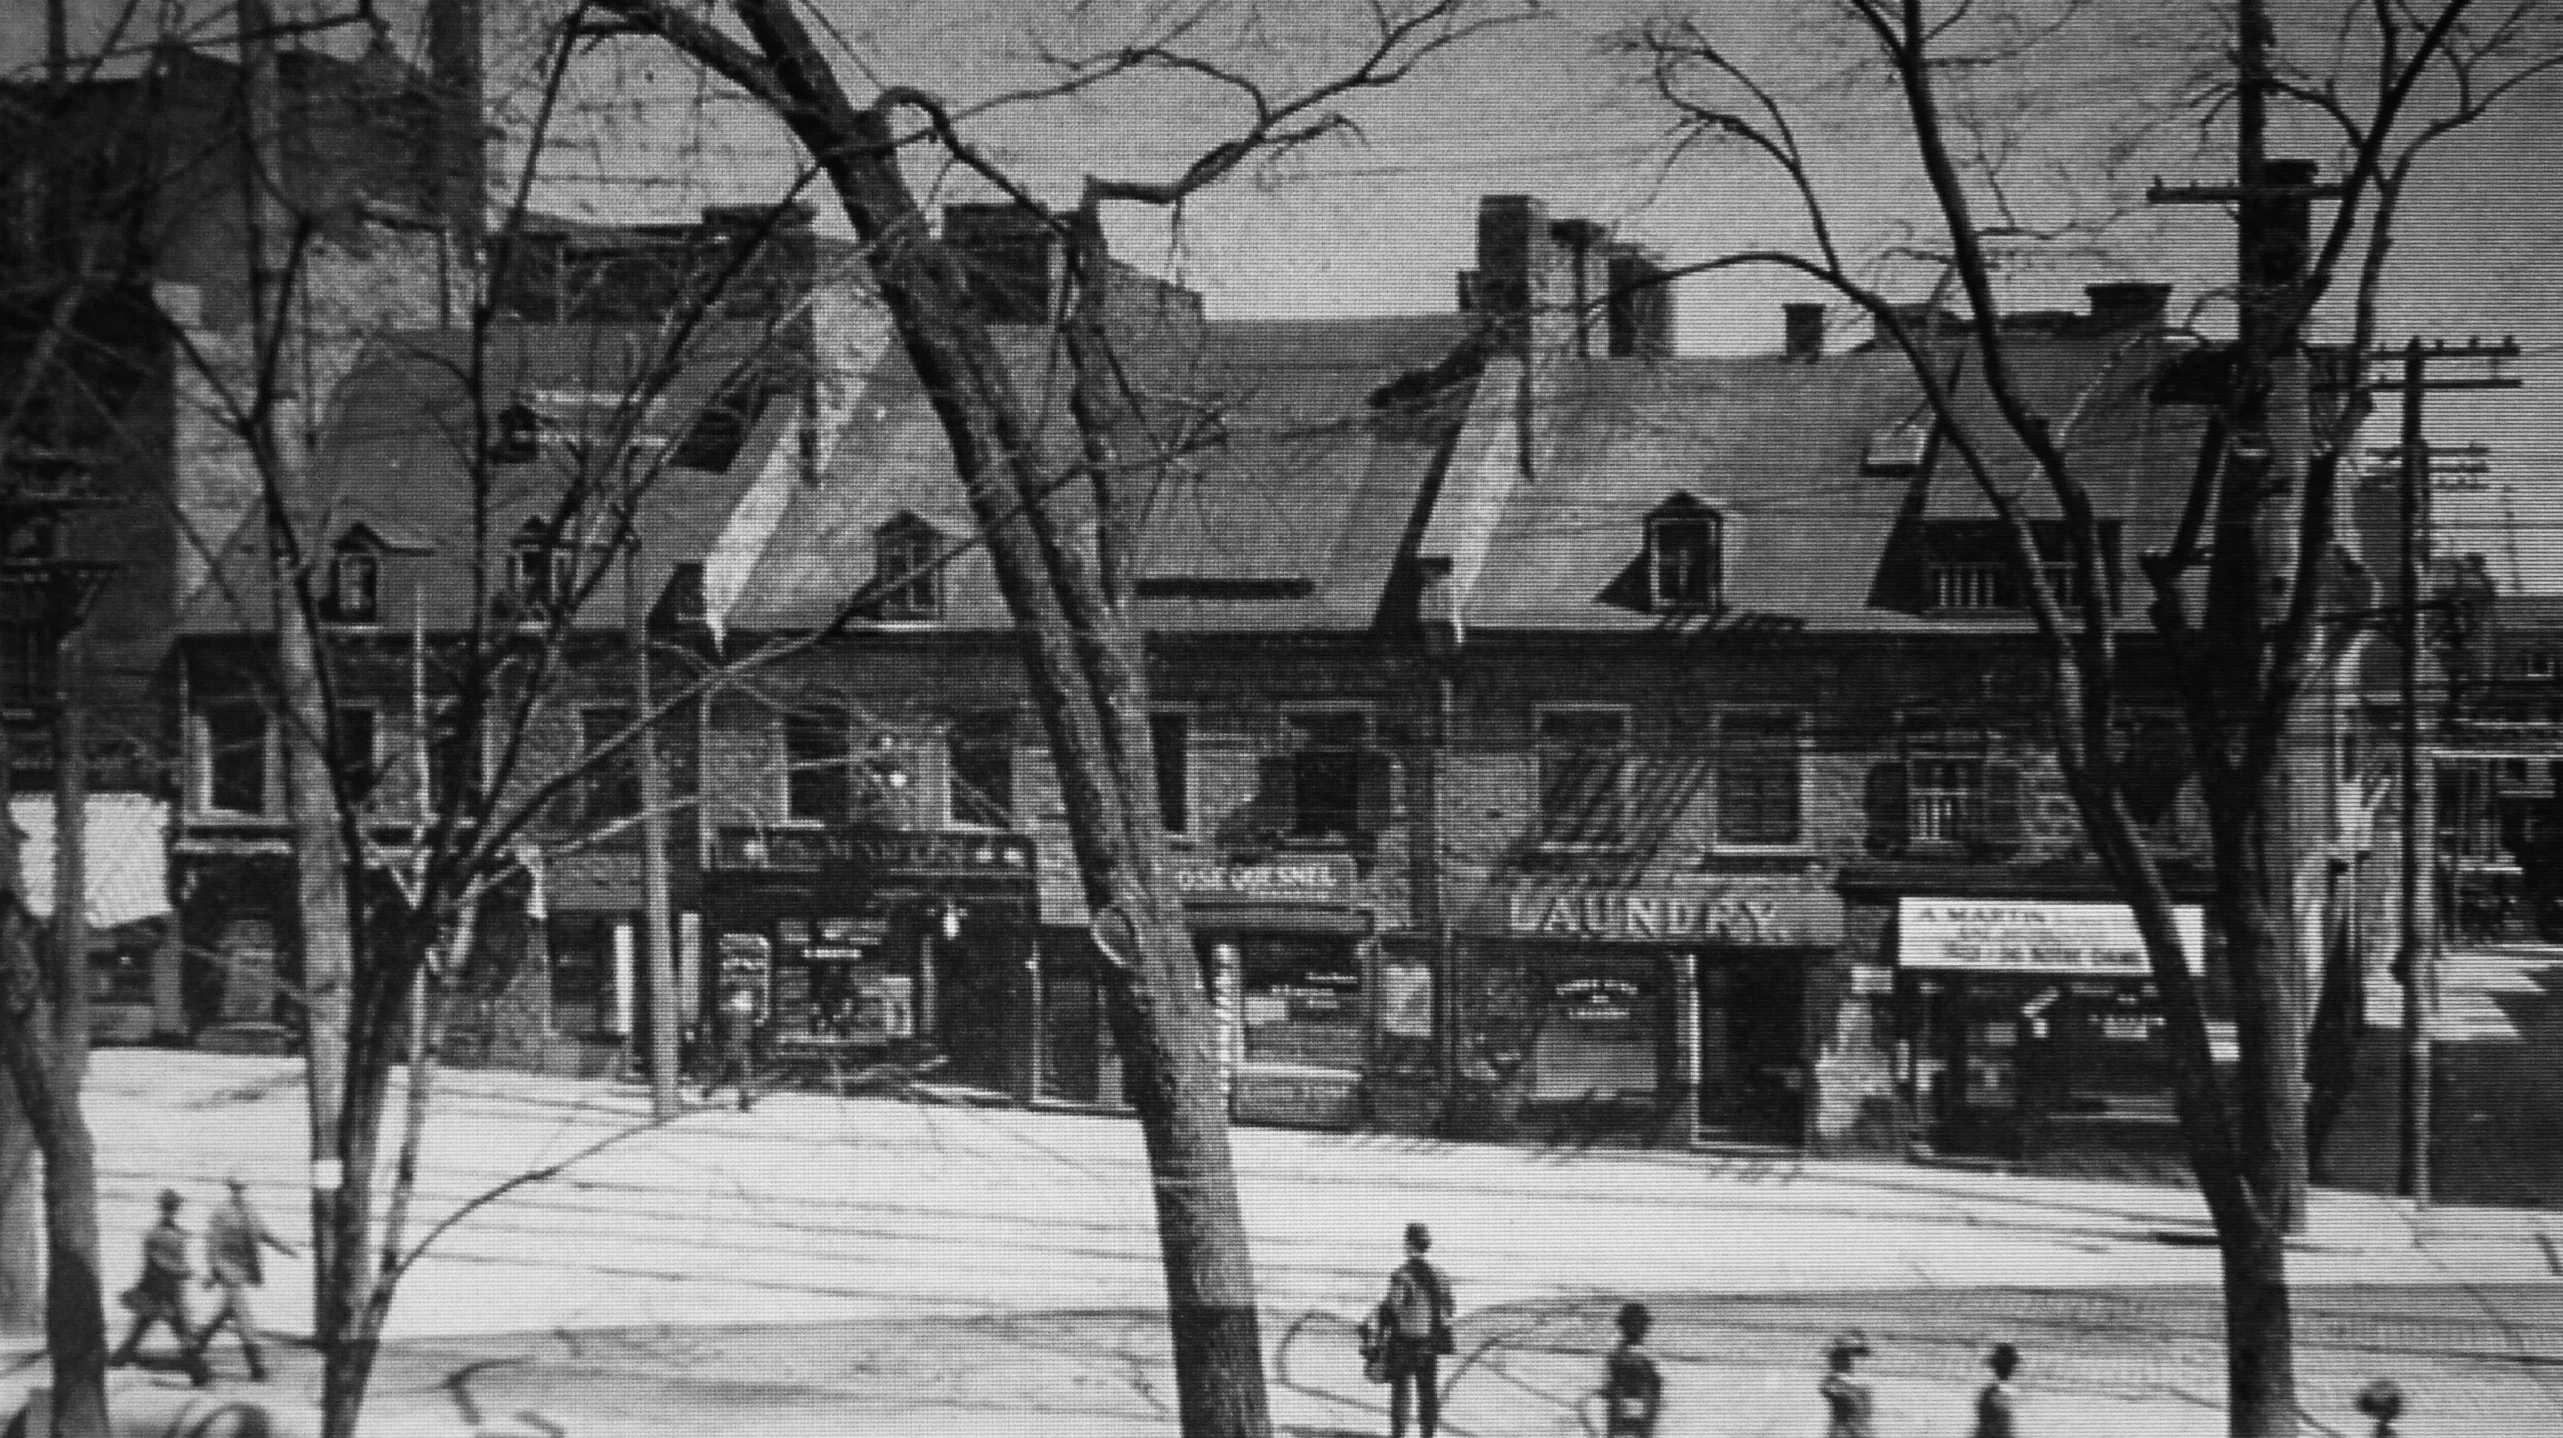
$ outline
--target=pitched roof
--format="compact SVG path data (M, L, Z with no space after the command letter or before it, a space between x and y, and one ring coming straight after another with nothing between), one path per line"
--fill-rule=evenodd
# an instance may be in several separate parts
M1124 344L1124 360L1160 436L1193 435L1168 473L1149 473L1139 559L1142 620L1151 630L1205 632L1356 631L1370 628L1417 501L1449 439L1449 426L1401 404L1373 402L1379 387L1444 361L1470 332L1464 315L1326 321L1181 323ZM736 628L794 631L821 623L876 571L875 534L903 514L923 521L961 551L944 572L941 630L998 630L1011 624L988 557L967 538L976 532L943 431L902 353L885 348L863 376L820 483L794 492L725 620ZM1024 329L1000 335L1049 441L1067 453L1063 368L1043 351L1043 333Z
M1421 553L1450 564L1458 619L1472 630L1633 633L1764 620L1809 630L1934 632L2022 627L2026 616L1995 611L1958 617L1872 604L1892 542L1925 522L1990 520L1994 510L1953 453L1930 465L1863 465L1868 456L1918 458L1929 412L1902 355L1868 350L1809 362L1769 356L1543 361L1526 390L1518 362L1498 361L1482 380ZM2068 447L2103 519L2120 521L2122 566L2165 540L2177 519L2195 452L2198 412L2154 406L2145 391L2163 347L2121 335L2014 336L2016 361L2032 400L2061 415L2084 385L2091 390L2069 432ZM1723 520L1723 608L1677 626L1624 596L1643 593L1644 517L1680 494L1714 510ZM2055 517L2056 506L1963 368L1957 390L1996 476L2019 476L2019 501L2034 518ZM2121 595L2131 601L2141 580L2122 568Z
M491 332L480 389L492 413L521 402L541 415L545 440L533 462L490 466L493 486L478 520L468 455L474 429L469 334L461 330L394 334L371 342L341 387L320 456L287 501L303 544L321 552L362 531L402 554L383 575L379 622L405 629L420 603L427 628L451 633L468 623L476 536L488 551L492 589L503 583L509 544L528 522L550 526L575 486L577 446L605 439L626 396L636 395L665 348L654 326L502 326ZM641 586L646 603L663 591L675 564L701 561L740 500L789 442L787 404L776 403L749 430L733 461L720 473L674 465L640 469ZM778 349L762 325L722 323L700 332L636 427L642 442L679 440L724 387ZM199 524L236 522L210 579L182 601L182 632L223 633L267 628L263 522L249 517L191 515ZM603 545L607 496L591 482L578 531L587 545ZM620 600L609 590L581 614L582 627L620 627Z

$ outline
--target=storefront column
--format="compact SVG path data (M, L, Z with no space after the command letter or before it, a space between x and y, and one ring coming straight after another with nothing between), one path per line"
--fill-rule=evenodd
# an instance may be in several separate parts
M1045 992L1040 969L1040 956L1037 944L1026 943L1020 965L1023 999L1019 1036L1020 1061L1017 1066L1016 1098L1027 1106L1039 1099L1043 1088L1043 1046L1046 1033Z
M1686 950L1672 956L1674 1002L1672 1006L1675 1025L1674 1066L1668 1109L1660 1138L1663 1143L1685 1146L1697 1141L1701 1063L1701 1014L1698 975L1700 954Z
M629 1040L635 1028L635 929L628 919L615 922L612 927L611 942L613 998L613 1035L620 1039Z
M681 1035L693 1032L697 1022L702 994L702 915L699 911L688 910L678 913L676 927L676 997Z
M1240 1042L1239 994L1242 982L1242 953L1235 941L1223 940L1212 944L1211 997L1216 1034L1215 1044L1223 1103L1233 1106Z

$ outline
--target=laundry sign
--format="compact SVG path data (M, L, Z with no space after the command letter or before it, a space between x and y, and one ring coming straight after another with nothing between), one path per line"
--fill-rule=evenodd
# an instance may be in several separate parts
M1898 902L1899 960L1906 969L2146 977L2152 970L2132 911L2124 904L2093 902L2043 902L1906 896ZM2174 923L2192 972L2203 971L2205 942L2203 912L2197 905L2174 908Z

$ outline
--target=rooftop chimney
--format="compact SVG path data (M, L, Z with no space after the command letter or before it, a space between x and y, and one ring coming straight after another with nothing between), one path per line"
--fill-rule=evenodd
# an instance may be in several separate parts
M2093 328L2106 331L2158 324L2164 316L2172 287L2168 284L2147 282L2107 282L2087 285L2086 290Z
M452 233L469 245L478 243L483 231L485 196L485 124L481 0L432 0L427 14L429 74L432 100L433 171L432 190L435 206Z
M1529 195L1488 195L1481 198L1477 240L1477 266L1471 292L1475 310L1487 316L1491 330L1518 345L1533 313L1551 298L1545 293L1550 263L1551 230L1542 205Z
M1783 303L1783 345L1782 358L1786 361L1814 362L1822 357L1825 328L1825 305L1813 302Z

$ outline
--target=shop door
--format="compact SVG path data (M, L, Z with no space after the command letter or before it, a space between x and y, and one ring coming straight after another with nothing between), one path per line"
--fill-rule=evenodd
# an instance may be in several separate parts
M992 945L927 937L939 987L938 1035L952 1076L963 1082L998 1088L1006 1081L1007 964Z
M1798 1143L1802 1137L1806 1085L1803 1038L1804 965L1798 961L1742 961L1732 966L1725 1015L1734 1132L1739 1137L1774 1143Z

